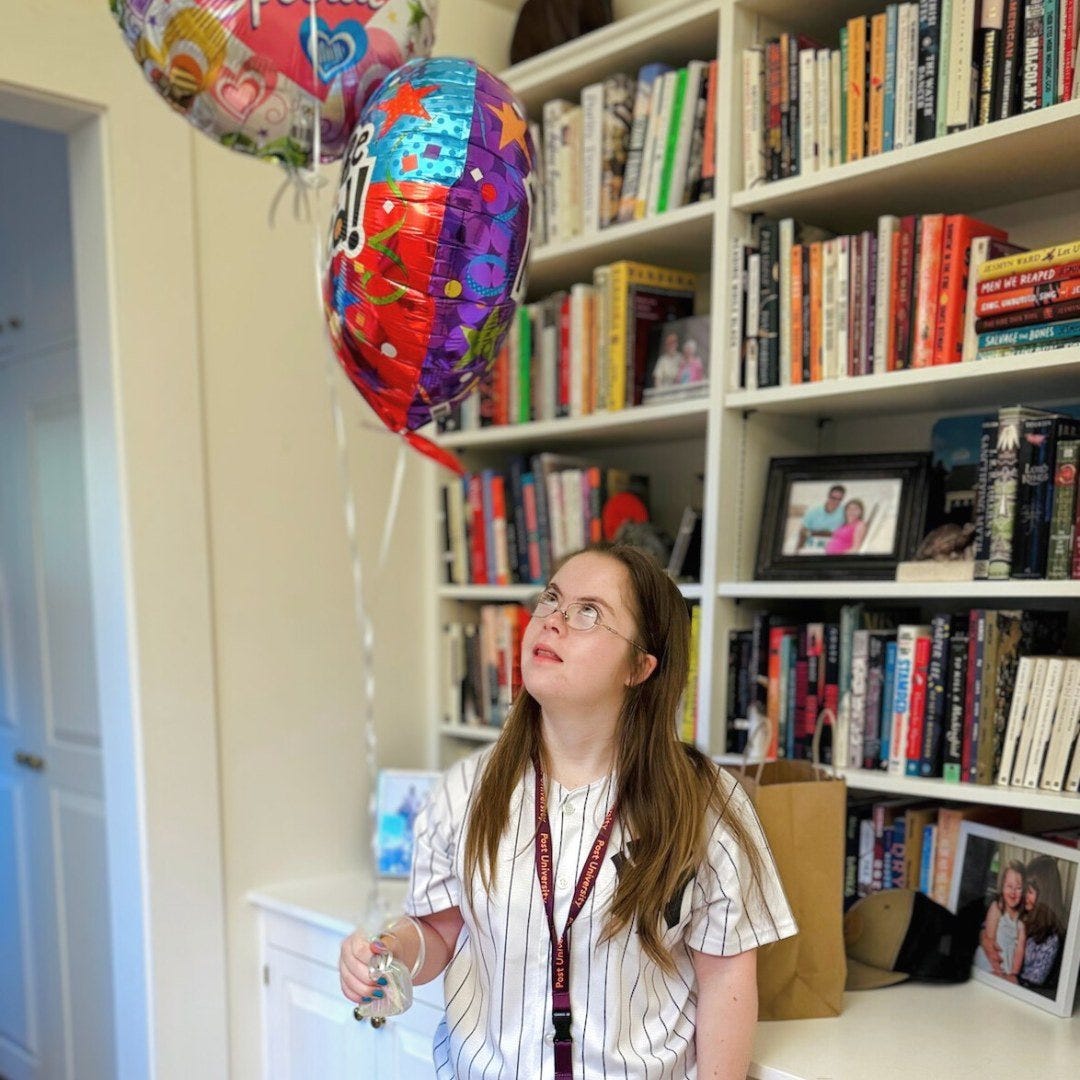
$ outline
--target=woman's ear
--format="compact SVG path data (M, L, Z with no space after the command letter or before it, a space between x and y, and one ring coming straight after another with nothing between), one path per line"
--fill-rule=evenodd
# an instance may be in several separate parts
M648 679L656 669L658 662L657 658L651 654L636 653L636 659L632 673L625 683L628 688L639 685Z

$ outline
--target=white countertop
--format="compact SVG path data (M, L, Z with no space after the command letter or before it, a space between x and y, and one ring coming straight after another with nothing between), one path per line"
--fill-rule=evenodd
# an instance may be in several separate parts
M402 912L407 888L406 880L388 879L379 882L377 909L371 911L371 882L358 872L285 882L256 889L248 893L247 900L258 908L283 914L315 927L345 936L361 924L370 929L378 929L385 916Z

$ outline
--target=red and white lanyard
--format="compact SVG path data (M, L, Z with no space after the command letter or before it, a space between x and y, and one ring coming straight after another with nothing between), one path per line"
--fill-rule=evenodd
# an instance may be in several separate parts
M554 920L554 905L552 839L542 773L538 760L534 762L535 777L536 831L535 858L537 875L544 904L552 948L552 1021L554 1028L555 1080L572 1080L571 1004L569 986L569 937L572 924L587 902L599 873L608 846L617 808L615 803L609 809L590 851L574 891L562 936L557 935Z

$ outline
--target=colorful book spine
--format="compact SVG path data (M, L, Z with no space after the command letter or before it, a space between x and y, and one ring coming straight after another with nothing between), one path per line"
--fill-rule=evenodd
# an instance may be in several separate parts
M1039 269L1047 269L1074 262L1080 262L1080 240L1012 255L989 261L980 268L979 281L983 282Z
M920 237L917 279L917 289L914 318L911 367L931 366L934 361L934 349L938 307L942 249L945 220L944 214L931 214L923 217Z
M949 783L959 783L961 778L963 736L969 649L969 634L966 626L955 627L949 641L948 688L948 700L942 758L942 778Z
M942 749L947 701L946 684L949 660L949 647L952 628L952 618L946 614L936 614L931 622L930 654L927 675L925 718L923 740L918 763L918 775L925 777L940 776L942 771Z
M1078 467L1080 463L1080 439L1064 438L1058 441L1055 463L1052 511L1048 547L1046 577L1050 580L1067 580L1070 576L1075 534L1076 500Z
M921 635L916 638L912 674L912 686L909 712L905 758L905 775L921 776L920 766L922 757L926 713L928 674L932 640L930 635Z

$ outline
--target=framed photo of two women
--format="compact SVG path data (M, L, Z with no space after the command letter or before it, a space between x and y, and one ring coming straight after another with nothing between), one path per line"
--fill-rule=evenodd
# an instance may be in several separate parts
M916 452L771 459L767 481L756 570L758 579L841 578L888 579L895 577L897 563L910 558L922 537L927 506L930 454Z
M980 923L979 943L975 953L972 975L977 980L1061 1017L1072 1016L1080 962L1080 891L1077 880L1080 849L966 820L961 825L949 905L957 914L969 914Z

